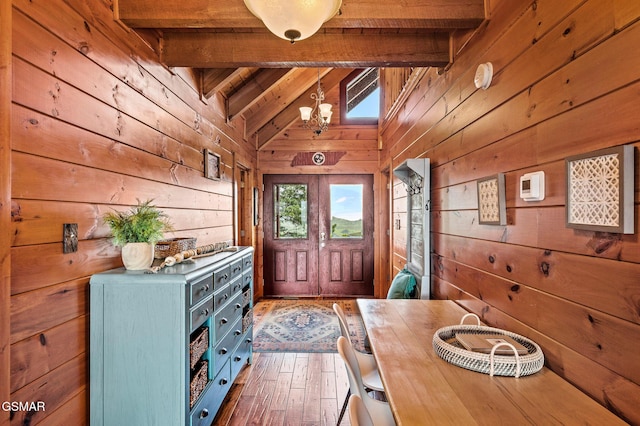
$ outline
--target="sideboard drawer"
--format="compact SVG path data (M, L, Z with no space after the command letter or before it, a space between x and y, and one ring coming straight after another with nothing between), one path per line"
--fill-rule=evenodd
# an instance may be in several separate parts
M244 336L240 338L241 341L235 351L231 359L232 376L237 375L244 365L248 363L252 353L252 328L249 328L248 332Z
M253 269L248 269L250 270L246 270L243 274L243 286L245 287L250 285L253 279Z
M243 267L245 271L253 267L253 255L246 255L248 256L244 256L242 260L243 262Z
M244 286L243 279L245 278L241 277L236 277L238 278L231 282L230 287L230 295L234 297L237 293L241 293Z
M210 426L215 417L217 411L221 405L225 396L230 389L232 384L230 363L228 362L222 367L201 399L194 408L191 413L191 426Z
M190 326L190 332L192 332L203 323L212 315L214 311L213 302L213 298L210 298L200 305L194 308L190 312L191 323Z
M242 338L241 323L240 319L230 327L231 331L226 334L216 345L214 355L215 360L214 364L216 368L225 364L230 357L235 347Z
M216 291L224 286L229 282L230 278L230 265L225 265L227 266L214 270L213 275L214 291Z
M216 311L220 309L222 306L226 304L231 296L230 292L230 288L228 285L214 295L214 299L215 303L214 303Z
M242 274L243 268L243 259L238 259L230 264L230 280L232 280L236 277L240 276Z
M190 302L191 306L195 305L209 295L213 293L214 288L213 283L213 275L207 275L201 279L190 284L190 295L191 297Z
M239 294L233 298L230 303L226 305L215 314L215 337L216 341L222 338L231 328L237 317L237 310L236 305L241 304L242 296L243 295Z

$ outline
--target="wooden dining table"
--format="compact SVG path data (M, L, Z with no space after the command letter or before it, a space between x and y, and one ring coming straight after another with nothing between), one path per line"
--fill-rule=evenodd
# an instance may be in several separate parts
M508 424L512 425L531 424L549 425L554 424L582 424L605 425L627 424L611 412L546 367L534 374L520 377L493 376L459 367L444 360L436 354L431 340L439 328L458 324L466 311L454 302L441 300L358 299L357 302L393 415L398 425L487 424Z

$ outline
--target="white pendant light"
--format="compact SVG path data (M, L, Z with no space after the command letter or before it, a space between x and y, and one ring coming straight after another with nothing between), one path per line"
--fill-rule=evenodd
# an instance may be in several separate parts
M341 0L244 0L245 4L252 14L259 18L272 33L281 38L293 42L306 39L318 31L323 23L332 18L338 11L341 5Z

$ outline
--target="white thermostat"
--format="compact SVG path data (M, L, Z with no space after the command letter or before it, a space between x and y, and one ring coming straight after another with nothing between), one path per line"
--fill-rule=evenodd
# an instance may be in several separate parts
M540 201L545 199L545 175L543 171L524 174L520 179L520 197L525 201Z

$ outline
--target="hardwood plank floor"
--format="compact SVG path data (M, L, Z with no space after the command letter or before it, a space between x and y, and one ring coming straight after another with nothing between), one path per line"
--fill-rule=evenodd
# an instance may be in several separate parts
M213 424L217 426L266 425L290 425L294 426L336 425L339 413L348 389L348 380L343 361L337 353L254 353L252 365L245 366L233 385ZM350 425L348 414L345 414L341 425Z

